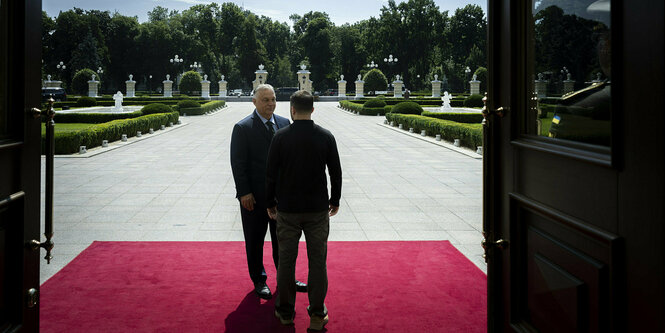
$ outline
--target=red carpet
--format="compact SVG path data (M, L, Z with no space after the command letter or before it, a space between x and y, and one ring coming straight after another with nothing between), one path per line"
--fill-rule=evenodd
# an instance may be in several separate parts
M254 295L247 271L243 242L95 242L74 260L41 286L41 332L305 332L309 322L306 309L308 303L306 294L298 293L295 326L283 326L273 317L274 300L261 301ZM328 258L329 290L326 302L330 316L327 332L486 332L486 276L447 241L414 241L410 242L330 242ZM275 292L275 274L268 246L266 242L265 260L269 287ZM306 282L306 249L301 242L297 278Z

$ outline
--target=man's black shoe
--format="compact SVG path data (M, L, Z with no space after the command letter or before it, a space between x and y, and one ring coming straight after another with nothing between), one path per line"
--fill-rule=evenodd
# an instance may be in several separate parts
M271 292L269 288L265 282L257 282L259 283L255 283L255 291L259 298L265 299L267 300L272 298L272 296Z
M307 292L307 284L304 283L297 280L295 280L296 287L296 291L299 292Z

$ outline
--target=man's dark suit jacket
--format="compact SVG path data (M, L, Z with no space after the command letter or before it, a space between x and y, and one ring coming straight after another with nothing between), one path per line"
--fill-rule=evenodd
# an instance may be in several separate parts
M236 197L239 198L252 192L258 206L266 208L265 182L267 157L272 137L256 110L252 114L237 123L234 127L231 140L231 163L232 171L236 187ZM289 119L274 114L274 118L278 129L284 128L290 124Z

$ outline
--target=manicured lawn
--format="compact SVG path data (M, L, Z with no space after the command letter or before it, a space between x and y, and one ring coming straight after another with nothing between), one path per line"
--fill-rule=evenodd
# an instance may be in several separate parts
M57 122L54 128L54 129L56 133L65 132L73 132L85 129L92 126L96 125L97 124L83 123L64 123L58 124ZM41 132L42 135L45 135L46 132L45 123L42 123Z
M549 136L549 132L554 114L553 112L548 112L546 118L540 118L541 124L541 130L540 135L543 136Z

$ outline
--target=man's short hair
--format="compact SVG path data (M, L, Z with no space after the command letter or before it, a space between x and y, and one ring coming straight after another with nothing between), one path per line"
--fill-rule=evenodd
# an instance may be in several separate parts
M265 90L269 90L273 92L274 95L274 89L272 85L268 84L260 84L254 89L252 99L256 100L256 96L260 93L258 92Z
M290 96L290 104L294 109L297 113L311 113L313 110L313 105L314 99L311 93L307 91L303 90L299 90L294 93Z

